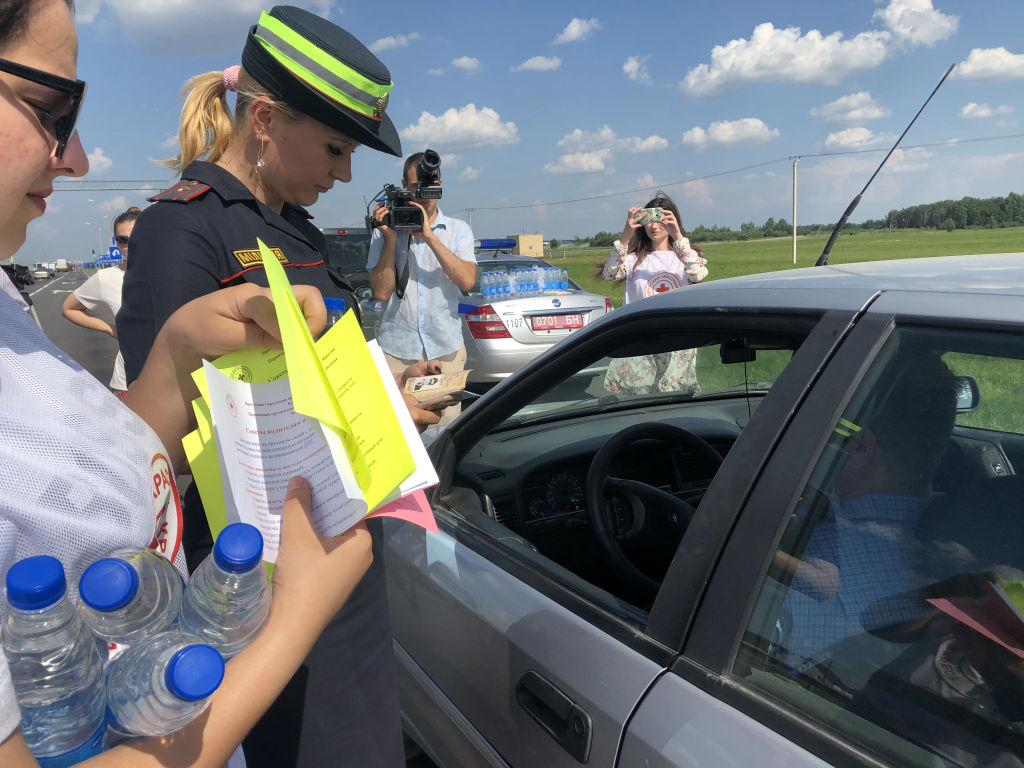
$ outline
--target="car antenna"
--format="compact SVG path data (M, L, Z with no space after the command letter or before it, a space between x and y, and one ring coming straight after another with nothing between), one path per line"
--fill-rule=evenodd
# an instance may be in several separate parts
M955 67L955 61L947 70L944 75L899 137L858 195L851 202L832 232L821 255L814 266L827 265L831 249L837 237L852 213L859 203L864 193L916 120L938 90Z

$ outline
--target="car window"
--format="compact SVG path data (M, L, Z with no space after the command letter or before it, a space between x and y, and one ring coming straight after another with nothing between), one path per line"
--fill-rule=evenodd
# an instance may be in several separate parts
M1024 438L1019 389L1024 343L1018 336L969 330L933 330L907 327L895 331L872 364L828 438L789 519L761 587L732 671L751 685L888 760L903 765L1024 766L1024 532L1019 515L1024 481Z
M558 384L546 390L507 419L508 425L541 418L574 417L589 411L605 411L633 407L644 402L670 402L692 399L710 399L752 393L766 394L792 356L791 342L768 344L758 350L756 343L716 339L713 343L699 347L669 348L642 355L623 354L604 358L582 368Z

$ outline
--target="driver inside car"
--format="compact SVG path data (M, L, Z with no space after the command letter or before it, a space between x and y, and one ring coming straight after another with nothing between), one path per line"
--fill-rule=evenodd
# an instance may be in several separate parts
M826 660L828 649L848 637L918 616L924 608L912 590L917 585L912 554L915 527L931 498L931 483L951 436L956 410L956 379L937 355L922 354L894 360L898 370L887 388L881 379L874 388L882 401L859 416L860 424L843 417L833 436L846 459L835 475L833 491L821 502L796 511L802 528L811 532L803 549L792 554L779 550L774 557L774 565L791 580L776 627L775 658L798 673ZM906 599L883 599L905 593Z

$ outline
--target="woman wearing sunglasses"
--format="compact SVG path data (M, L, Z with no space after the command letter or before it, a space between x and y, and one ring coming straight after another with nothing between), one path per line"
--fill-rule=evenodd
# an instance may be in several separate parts
M124 271L127 265L129 239L136 220L142 211L137 207L130 207L114 219L114 241L122 254L122 261L116 268L99 270L68 296L62 307L63 316L76 325L105 333L117 339L115 324L94 314L97 307L103 306L113 320L120 308ZM118 349L109 386L122 399L127 393L123 356Z
M280 346L279 333L268 291L257 286L239 286L197 299L169 318L155 342L150 358L123 402L53 345L14 299L0 292L0 513L0 575L23 557L46 553L62 560L73 595L80 570L115 547L160 543L180 570L185 570L180 545L180 503L172 484L157 491L154 474L174 477L174 467L185 468L180 438L191 429L191 401L197 395L189 375L202 361L236 349ZM309 485L294 477L282 513L282 541L273 581L274 598L268 623L257 639L228 663L224 679L205 715L171 736L125 744L85 761L94 766L221 766L297 670L319 634L347 598L372 562L369 534L361 524L339 538L319 539L311 525ZM27 222L41 215L58 176L82 176L89 167L74 126L84 84L76 79L77 42L69 0L0 0L0 174L0 258L9 258L24 243ZM44 753L45 746L27 744L18 726L21 716L6 659L0 652L0 767L36 766L31 746ZM327 317L316 290L300 285L294 290L312 331L322 331Z

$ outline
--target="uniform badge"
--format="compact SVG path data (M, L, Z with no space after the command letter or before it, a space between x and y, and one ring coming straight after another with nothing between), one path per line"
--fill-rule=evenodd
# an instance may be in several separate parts
M389 101L389 92L378 99L374 107L374 118L380 119L385 112Z
M259 249L245 249L241 250L235 250L232 252L237 261L244 268L262 265L262 258ZM272 247L271 251L283 266L289 263L280 247Z

